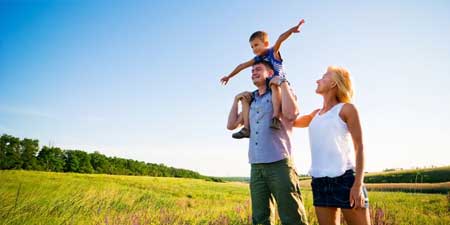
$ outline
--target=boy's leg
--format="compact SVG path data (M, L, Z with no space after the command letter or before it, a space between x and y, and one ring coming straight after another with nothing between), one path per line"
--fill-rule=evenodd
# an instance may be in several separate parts
M269 189L266 183L263 172L263 168L256 168L252 164L251 169L250 184L250 188L252 208L252 224L255 225L263 224L264 225L270 225L274 224L274 201Z
M293 164L289 159L285 159L276 163L268 172L270 174L268 178L268 183L270 190L274 196L278 207L278 210L282 224L297 225L307 225L308 223L305 209L303 204L303 200L301 195L299 182L297 174L294 169Z
M244 128L248 128L246 129L250 130L249 118L250 100L243 98L242 100L241 98L242 111L244 123Z
M240 99L241 104L242 108L242 112L244 123L244 127L239 131L233 134L232 135L233 138L238 139L245 138L249 138L250 136L249 114L250 103L251 99L248 98L248 96Z
M280 88L276 85L272 85L270 86L272 93L272 98L273 112L272 121L270 127L270 128L277 129L281 129L281 123L280 119L281 111L281 92Z

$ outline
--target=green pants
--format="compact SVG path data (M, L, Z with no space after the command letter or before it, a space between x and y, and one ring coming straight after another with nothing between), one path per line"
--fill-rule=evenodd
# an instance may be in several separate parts
M252 219L254 225L259 224L270 225L274 224L274 200L276 202L281 221L283 225L304 225L308 224L299 185L299 180L294 168L293 163L290 159L285 159L274 163L251 164L251 169L250 186L252 206Z

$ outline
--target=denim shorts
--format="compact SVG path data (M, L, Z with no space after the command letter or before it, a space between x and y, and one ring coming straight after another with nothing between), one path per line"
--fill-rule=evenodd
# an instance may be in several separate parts
M313 195L313 205L323 207L330 207L343 208L348 209L353 208L350 204L350 191L355 179L354 170L347 170L343 175L336 177L331 178L327 177L313 178L311 183ZM367 191L364 185L362 189L363 193L363 197L365 198L365 208L369 208L369 200Z

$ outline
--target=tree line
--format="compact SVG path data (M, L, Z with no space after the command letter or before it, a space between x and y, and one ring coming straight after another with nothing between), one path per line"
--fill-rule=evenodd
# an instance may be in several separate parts
M44 146L40 149L38 140L25 138L21 139L10 135L4 134L0 138L0 169L17 169L62 172L87 173L109 174L116 175L132 175L162 177L174 177L185 178L204 179L210 181L223 182L220 178L204 176L194 171L171 167L161 164L148 163L141 161L106 156L98 152L90 153L80 150L65 150L58 147Z

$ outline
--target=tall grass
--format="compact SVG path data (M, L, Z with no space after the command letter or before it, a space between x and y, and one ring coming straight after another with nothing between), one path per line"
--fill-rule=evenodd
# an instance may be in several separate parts
M216 183L193 179L101 175L53 173L23 171L0 171L0 224L10 225L35 224L151 224L218 224L251 224L251 214L248 184L240 183ZM434 194L389 193L382 192L370 192L372 217L380 224L450 224L449 208L447 196ZM312 203L312 196L310 190L304 189L303 193L305 205L311 224L317 224Z

